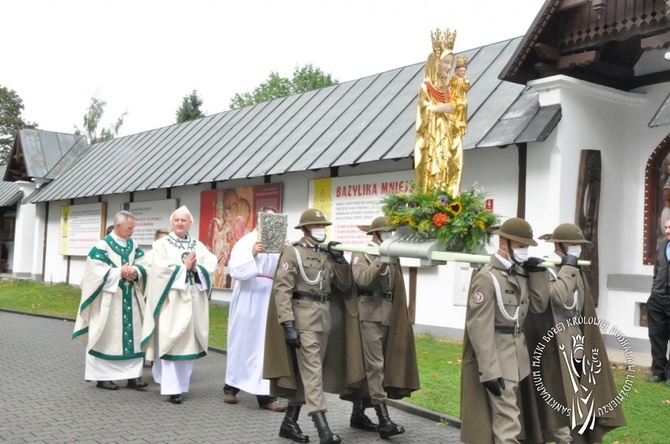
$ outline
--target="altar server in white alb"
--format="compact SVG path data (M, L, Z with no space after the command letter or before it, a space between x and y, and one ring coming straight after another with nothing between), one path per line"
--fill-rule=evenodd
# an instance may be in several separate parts
M97 388L115 390L119 388L115 380L127 379L127 388L142 389L148 385L141 380L144 353L140 347L144 305L143 291L146 280L145 262L146 258L144 253L131 238L136 224L135 218L130 212L122 211L115 215L113 231L95 244L88 255L81 285L82 293L74 331L73 338L86 340L85 380L97 381Z
M195 359L201 358L207 354L209 328L209 293L211 289L211 278L218 260L201 242L189 236L188 232L193 222L193 217L186 207L182 206L171 215L172 232L167 236L155 241L153 245L153 260L149 276L147 290L147 312L142 333L142 346L146 347L148 360L155 361L152 369L154 381L161 385L161 394L170 396L169 401L175 404L182 404L181 394L188 392Z
M271 289L280 253L267 253L264 244L259 238L258 230L254 229L251 233L245 235L235 243L230 256L229 266L234 285L228 324L227 361L224 391L224 402L231 404L237 403L236 394L241 390L255 394L260 408L280 412L285 411L286 407L282 405L273 397L269 396L270 390L269 381L263 379L263 370L265 339L265 330ZM275 208L263 207L258 212L276 213Z

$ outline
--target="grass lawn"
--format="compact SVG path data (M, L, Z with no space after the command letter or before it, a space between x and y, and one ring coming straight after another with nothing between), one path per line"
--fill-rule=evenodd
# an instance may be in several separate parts
M405 400L420 406L458 418L460 414L460 371L461 343L425 335L416 335L417 353L422 389ZM607 434L604 443L630 443L659 444L668 442L666 427L670 413L670 387L663 384L647 383L648 372L637 370L633 385L633 389L623 402L628 425ZM16 311L54 316L70 319L75 319L80 293L78 289L64 284L46 285L29 281L0 281L0 308ZM217 348L225 349L226 345L228 314L228 307L212 305L210 309L210 345ZM627 374L626 369L621 366L612 370L619 389L623 384Z

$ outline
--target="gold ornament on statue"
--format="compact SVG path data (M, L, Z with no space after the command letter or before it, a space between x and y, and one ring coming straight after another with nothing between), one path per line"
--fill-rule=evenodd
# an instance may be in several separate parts
M443 190L454 196L460 195L463 160L463 148L462 137L466 130L467 120L467 101L465 94L469 88L469 81L464 73L467 68L467 58L459 57L456 61L456 65L461 67L460 76L458 69L456 75L450 80L451 73L455 58L453 50L457 32L448 28L443 31L438 29L431 32L432 50L426 61L423 81L419 90L419 98L417 106L416 131L414 158L417 187L424 191ZM450 86L454 82L454 89Z

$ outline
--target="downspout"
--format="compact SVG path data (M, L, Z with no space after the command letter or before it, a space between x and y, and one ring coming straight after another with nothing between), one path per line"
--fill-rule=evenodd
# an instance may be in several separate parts
M50 202L48 201L46 202L45 221L44 220L45 226L43 238L43 244L42 267L42 283L46 282L46 268L47 246L48 222L49 218L49 214ZM52 284L54 282L49 282Z
M527 142L517 144L518 154L518 184L517 207L517 217L525 219L526 199L526 190L527 168Z

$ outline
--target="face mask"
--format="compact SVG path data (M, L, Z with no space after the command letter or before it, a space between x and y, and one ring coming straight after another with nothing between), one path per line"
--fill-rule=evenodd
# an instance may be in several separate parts
M381 232L380 234L380 238L382 242L389 239L393 236L393 232Z
M582 249L580 245L576 245L572 246L568 246L567 250L567 254L572 256L579 257Z
M318 242L322 242L325 241L326 237L326 232L325 228L313 228L315 229L311 229L311 236L314 240Z
M515 259L519 262L524 262L528 257L528 248L526 247L524 248L517 248L513 249L513 254Z

